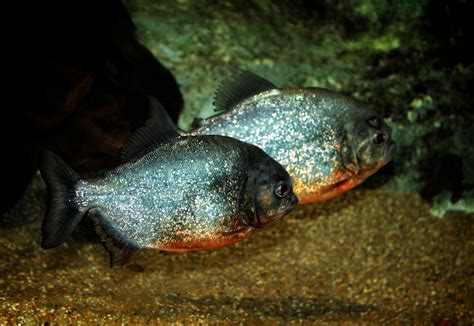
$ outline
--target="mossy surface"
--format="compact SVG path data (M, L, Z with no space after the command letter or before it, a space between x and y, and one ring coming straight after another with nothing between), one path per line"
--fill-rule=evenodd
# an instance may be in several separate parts
M180 127L187 129L195 116L211 114L214 91L222 80L236 69L247 69L265 77L279 86L315 86L328 88L349 94L368 103L388 120L399 147L398 155L391 164L363 185L375 188L383 184L389 189L421 192L424 198L429 201L445 190L451 193L453 202L461 198L471 201L470 194L474 185L474 151L470 150L474 136L471 130L474 120L471 86L474 75L471 51L466 41L469 18L466 13L472 8L472 3L461 1L434 2L428 1L324 1L316 3L301 0L293 2L251 1L243 3L224 1L216 3L211 1L170 1L128 0L127 4L138 29L139 38L161 61L175 73L185 97L185 111L180 120ZM453 158L460 163L461 173L442 168ZM439 189L432 191L434 182Z

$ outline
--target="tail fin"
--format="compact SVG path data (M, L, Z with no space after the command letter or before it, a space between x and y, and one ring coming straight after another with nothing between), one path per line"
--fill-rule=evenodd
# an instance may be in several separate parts
M48 189L48 207L42 225L42 242L41 246L46 249L55 247L64 242L70 235L85 213L74 201L75 193L74 189L80 178L60 157L49 151L45 150L42 154L40 165L40 171Z

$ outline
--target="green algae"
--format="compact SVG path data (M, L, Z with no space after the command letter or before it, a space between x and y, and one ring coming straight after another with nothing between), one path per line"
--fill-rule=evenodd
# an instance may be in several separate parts
M215 90L221 81L236 69L248 69L267 78L278 86L293 87L323 87L349 94L370 104L378 112L387 117L394 130L394 138L399 144L399 152L394 160L389 182L384 182L386 189L422 192L434 182L441 167L445 154L457 155L463 162L462 189L451 189L449 184L444 190L464 193L474 188L474 157L469 150L474 115L471 111L472 96L469 88L474 76L474 65L463 58L464 34L463 30L465 3L457 1L445 5L427 1L374 1L366 0L311 3L302 1L292 2L249 1L242 4L231 1L214 2L208 1L155 2L146 0L128 0L127 4L138 29L138 37L176 76L185 97L185 110L179 121L180 127L186 130L196 116L206 117L213 114L212 101ZM451 27L439 28L439 21L451 22ZM429 194L426 199L431 202L436 194Z

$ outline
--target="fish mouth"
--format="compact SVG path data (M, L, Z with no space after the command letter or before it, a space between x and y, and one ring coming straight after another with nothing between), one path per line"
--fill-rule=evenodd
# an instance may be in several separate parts
M255 228L256 229L261 229L265 228L274 224L279 220L286 214L284 213L278 213L280 214L272 215L271 218L266 222L262 222L258 216L256 216L254 222L250 224L250 226Z
M365 180L368 177L373 174L388 163L395 155L397 147L395 142L394 141L390 141L387 145L387 146L384 152L383 159L362 169L362 168L355 174L351 175L350 178L354 179L358 179L361 181Z
M371 165L370 166L360 170L357 174L352 176L352 178L357 179L361 182L376 172L388 163L394 156L396 152L396 145L393 141L387 148L383 160L380 161Z
M386 163L391 160L394 156L396 152L397 148L396 143L393 141L391 141L388 146L387 148L384 156L385 160L384 159L385 163Z
M253 222L249 225L257 229L262 229L272 225L278 222L279 221L288 214L295 208L298 203L298 197L293 193L289 196L291 196L290 200L288 204L284 209L284 210L276 214L269 216L268 221L266 222L262 222L260 218L256 212Z
M280 220L287 214L290 212L288 211L289 212L284 212L271 216L271 220L270 220L267 222L262 222L258 221L258 222L251 225L251 227L253 227L256 229L261 229L266 228L274 224Z
M300 204L310 203L316 201L324 201L332 199L342 194L358 185L385 165L394 157L397 147L394 141L390 141L387 145L382 157L380 161L365 167L357 170L349 169L345 167L328 178L334 182L332 182L320 187L315 194L310 194L302 193Z

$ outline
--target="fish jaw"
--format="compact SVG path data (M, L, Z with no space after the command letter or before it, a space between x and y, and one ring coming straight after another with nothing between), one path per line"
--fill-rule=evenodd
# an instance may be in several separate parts
M245 227L235 232L221 234L210 238L204 239L192 239L172 240L163 242L163 241L149 246L148 248L152 249L163 250L161 251L179 252L196 251L200 250L218 248L233 244L250 236L255 230L254 228L250 227Z
M314 185L295 182L294 189L295 194L299 197L299 204L304 204L329 200L337 197L360 184L365 180L376 172L390 161L391 157L390 158L375 164L369 168L354 174L349 174L345 171L338 171L333 174L333 176L328 179L332 181L325 185L317 184Z
M354 187L361 183L364 180L352 179L347 179L337 183L337 186L327 186L328 190L323 190L319 187L319 191L306 191L302 189L300 190L296 187L295 192L299 198L299 204L306 204L315 202L319 202L329 200L339 196ZM306 186L301 188L307 188Z

